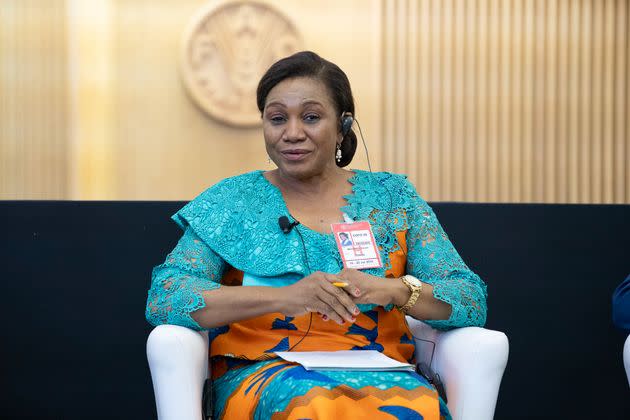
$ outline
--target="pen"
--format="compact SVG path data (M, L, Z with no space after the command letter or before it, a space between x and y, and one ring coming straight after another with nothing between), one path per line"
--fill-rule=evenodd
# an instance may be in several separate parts
M344 287L348 286L348 283L344 282L333 282L332 284L337 287Z

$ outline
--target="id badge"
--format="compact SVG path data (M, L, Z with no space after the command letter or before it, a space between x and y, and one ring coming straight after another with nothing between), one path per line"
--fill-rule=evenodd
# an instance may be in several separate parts
M359 269L378 268L382 267L380 256L369 222L365 221L348 223L336 223L331 225L334 236L345 268Z

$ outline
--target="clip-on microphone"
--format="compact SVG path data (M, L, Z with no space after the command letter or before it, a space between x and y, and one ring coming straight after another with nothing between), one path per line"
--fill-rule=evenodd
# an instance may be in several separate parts
M287 234L290 233L293 228L300 224L300 222L298 221L290 222L288 217L286 216L281 216L278 218L278 222L279 226L283 233Z

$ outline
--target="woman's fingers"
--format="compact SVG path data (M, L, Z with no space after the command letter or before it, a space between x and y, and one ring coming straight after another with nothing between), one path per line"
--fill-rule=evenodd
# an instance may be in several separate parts
M361 294L361 290L357 286L355 280L356 273L361 273L356 270L344 269L336 276L339 280L337 280L338 284L351 296L355 297L359 297Z
M292 294L302 297L304 302L302 308L308 312L318 312L324 320L332 320L340 324L347 322L355 322L357 316L360 312L358 308L347 291L352 291L355 289L351 285L332 274L318 272L310 275L294 285L298 287Z
M343 319L349 322L354 322L356 317L359 313L359 309L345 291L339 287L335 286L332 283L324 284L323 290L328 294L328 297L323 297L328 305L333 308L336 313Z

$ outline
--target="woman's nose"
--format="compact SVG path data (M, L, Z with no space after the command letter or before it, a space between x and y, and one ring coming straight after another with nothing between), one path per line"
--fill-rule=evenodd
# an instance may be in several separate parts
M305 137L302 121L299 119L289 119L286 127L285 138L288 141L296 141L303 140Z

